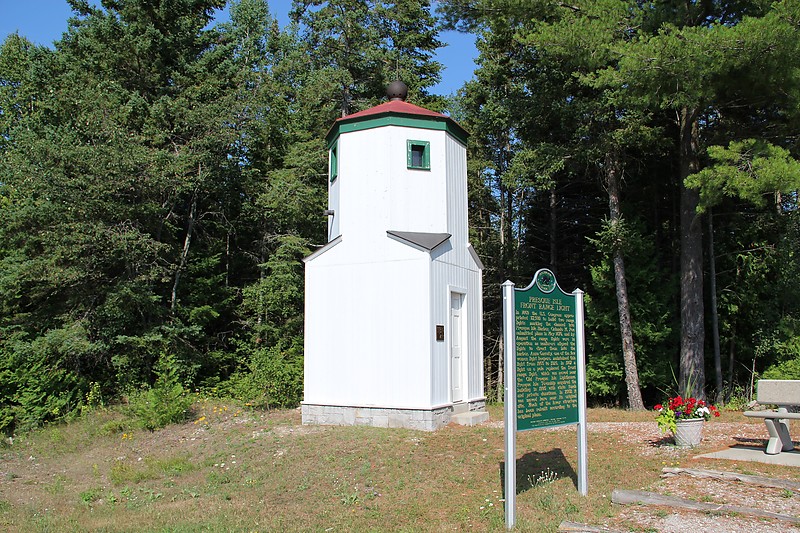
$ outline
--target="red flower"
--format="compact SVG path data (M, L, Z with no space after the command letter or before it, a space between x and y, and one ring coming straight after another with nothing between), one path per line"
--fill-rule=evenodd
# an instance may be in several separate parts
M706 401L691 397L684 398L680 396L673 397L675 398L670 398L663 404L656 405L654 409L662 413L671 411L675 419L681 419L701 417L706 418L712 416L719 417L720 413L716 407Z

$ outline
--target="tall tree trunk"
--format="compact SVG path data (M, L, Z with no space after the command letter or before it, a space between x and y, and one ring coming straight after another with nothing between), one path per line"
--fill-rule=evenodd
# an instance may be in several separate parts
M259 263L259 282L258 287L257 310L257 320L256 324L259 332L259 337L256 342L259 343L263 340L260 337L261 331L261 327L267 318L266 313L266 307L264 303L264 283L266 276L266 272L263 266L266 262L266 259L262 253Z
M348 85L343 85L341 105L340 108L341 117L344 118L350 114L350 93Z
M500 234L501 256L500 260L501 266L501 279L508 279L516 273L512 267L513 249L513 195L511 190L503 181L504 174L508 167L510 145L508 139L505 139L504 143L498 152L496 161L498 172L496 176L496 181L500 199Z
M495 177L500 200L499 212L500 224L499 232L500 242L500 252L499 279L501 283L515 276L516 270L512 268L513 248L512 230L513 226L513 196L510 190L503 182L503 176L508 166L510 145L509 140L505 138L499 148L495 161L499 172ZM501 331L501 336L499 340L500 346L497 359L498 376L497 389L497 398L504 398L504 390L505 380L504 367L505 363L504 356L504 345Z
M555 271L557 267L557 224L558 220L557 215L557 209L558 199L555 185L551 189L549 195L550 219L550 267Z
M613 260L620 329L622 344L626 386L627 387L629 407L633 410L644 410L644 406L640 388L632 330L629 300L627 290L624 259L621 246L614 246ZM621 167L617 154L609 152L606 156L606 181L609 199L610 220L612 231L618 229L621 223L619 183Z
M506 266L510 272L517 274L519 262L517 255L517 250L515 249L514 230L515 223L514 202L514 192L510 189L506 189L506 199L505 229L506 233L505 240L506 252L508 261Z
M698 113L696 109L684 107L680 111L680 211L681 233L680 284L681 328L679 393L705 399L704 340L705 342L702 262L703 258L701 216L696 212L699 201L699 191L687 188L684 183L686 177L698 171L699 165L697 154L699 149L698 130Z
M728 370L728 391L727 398L730 399L734 393L735 364L736 360L735 356L736 350L736 323L735 320L731 325L731 331L729 337L729 347Z
M722 365L719 332L719 320L717 300L716 271L714 245L713 217L710 209L707 216L708 228L709 287L712 325L712 335L714 355L716 393L715 398L715 403L721 403L724 395Z
M230 272L231 250L230 246L231 242L231 228L229 227L226 233L226 240L225 263L225 286L226 288L230 286Z
M197 204L197 190L195 190L192 195L190 211L187 230L182 251L179 265L175 273L174 281L171 296L170 310L174 314L177 304L177 293L182 272L186 266L196 220Z
M513 205L512 201L513 195L509 189L501 185L501 196L505 200L501 207L502 211L500 233L501 231L501 252L502 256L501 265L503 272L502 280L509 279L517 274L517 270L514 266L513 233ZM504 351L505 346L501 337L500 343L501 349L498 355L498 397L504 394L504 382L505 378L504 371Z

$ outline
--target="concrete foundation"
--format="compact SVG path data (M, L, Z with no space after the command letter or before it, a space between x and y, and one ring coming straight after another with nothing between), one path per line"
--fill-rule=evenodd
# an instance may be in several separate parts
M465 419L469 421L466 425L472 425L489 419L484 400L477 400L472 402L447 406L431 409L410 409L340 406L320 405L303 403L301 407L303 425L335 425L348 426L359 425L390 428L404 428L428 431L433 431L454 422L464 424ZM464 413L472 416L464 417Z

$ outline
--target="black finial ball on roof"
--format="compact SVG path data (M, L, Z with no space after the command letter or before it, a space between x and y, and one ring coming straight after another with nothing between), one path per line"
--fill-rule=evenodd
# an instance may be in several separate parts
M406 84L401 81L397 80L389 84L386 90L386 94L390 101L400 100L405 101L407 97L408 93L408 88Z

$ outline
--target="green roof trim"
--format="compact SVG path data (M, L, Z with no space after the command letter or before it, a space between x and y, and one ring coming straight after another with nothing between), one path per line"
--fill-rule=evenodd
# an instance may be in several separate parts
M387 126L397 126L441 131L445 131L466 147L468 134L465 130L448 117L409 116L390 112L384 114L374 115L363 118L355 118L349 122L346 117L336 122L327 135L326 139L329 150L340 134L377 128Z

